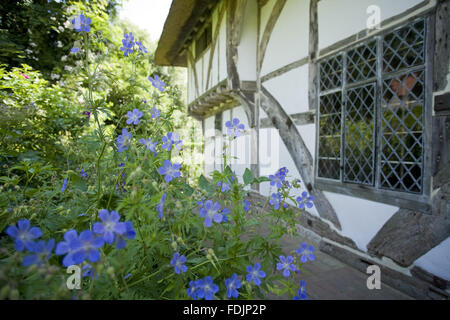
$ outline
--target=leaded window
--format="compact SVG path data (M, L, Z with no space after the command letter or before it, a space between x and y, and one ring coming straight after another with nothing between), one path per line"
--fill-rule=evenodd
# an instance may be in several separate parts
M318 143L316 169L317 178L344 183L358 184L377 189L384 189L419 194L423 193L424 157L424 131L426 106L425 91L425 65L426 21L422 19L400 28L381 34L324 59L319 62L319 74Z

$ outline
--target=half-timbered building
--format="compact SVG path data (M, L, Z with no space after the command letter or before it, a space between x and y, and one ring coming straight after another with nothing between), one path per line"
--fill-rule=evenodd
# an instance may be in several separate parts
M368 264L380 264L383 273L392 283L416 297L441 297L450 280L450 144L449 1L425 0L173 0L156 53L156 62L161 65L185 67L187 71L187 108L190 115L202 122L204 143L204 171L206 176L215 169L220 170L226 122L237 117L247 128L246 135L233 141L232 152L238 159L233 160L232 167L240 175L248 167L258 176L273 174L279 167L287 167L292 176L300 178L308 192L315 197L315 206L302 216L302 227L313 231L323 238L321 249L363 270ZM256 194L270 195L268 183L253 187Z

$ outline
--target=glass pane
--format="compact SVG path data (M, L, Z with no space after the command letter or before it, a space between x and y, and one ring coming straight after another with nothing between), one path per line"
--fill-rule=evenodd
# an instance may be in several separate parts
M425 35L425 22L422 20L413 24L394 31L386 35L383 40L383 72L387 73L423 64L424 62L424 47Z
M383 81L382 112L381 135L381 163L380 182L382 187L401 191L416 192L418 193L422 191L423 150L424 94L424 70L415 72L411 72L395 77L388 78Z
M376 76L376 41L369 42L371 43L361 45L347 52L347 70L346 74L348 83L352 83L368 79Z
M375 82L364 86L350 89L346 91L345 120L344 157L344 181L372 185L374 184L374 141L375 137L374 132L375 118L376 90Z
M341 92L325 95L320 97L320 109L319 146L318 151L319 155L318 160L318 176L333 179L340 179L340 158L341 136Z
M342 83L342 55L338 55L320 62L320 91L324 91L335 88L341 87Z

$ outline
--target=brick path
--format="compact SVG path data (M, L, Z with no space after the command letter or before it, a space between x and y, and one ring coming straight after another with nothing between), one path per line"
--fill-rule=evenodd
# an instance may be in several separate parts
M365 300L409 300L413 298L382 282L381 289L377 289L369 290L365 284L369 275L361 272L325 253L318 250L319 246L318 240L303 234L302 237L294 239L285 237L282 240L284 252L288 254L300 246L303 241L313 245L316 249L315 254L316 260L305 263L302 267L302 274L296 275L297 283L301 280L306 280L306 289L308 296L311 300L346 300L350 299ZM381 281L384 279L381 274Z

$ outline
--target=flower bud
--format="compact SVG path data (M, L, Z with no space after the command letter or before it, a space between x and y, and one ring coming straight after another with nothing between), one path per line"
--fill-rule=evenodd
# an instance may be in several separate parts
M177 250L177 242L173 241L171 244L171 247L174 249L172 250Z
M210 249L209 247L208 252L210 255L214 255L214 251L211 247Z
M180 245L183 245L184 243L183 239L180 237L179 238L178 236L177 241Z
M206 257L208 260L212 260L212 256L208 253L206 256Z
M108 267L106 271L109 276L114 277L114 268L112 267Z

